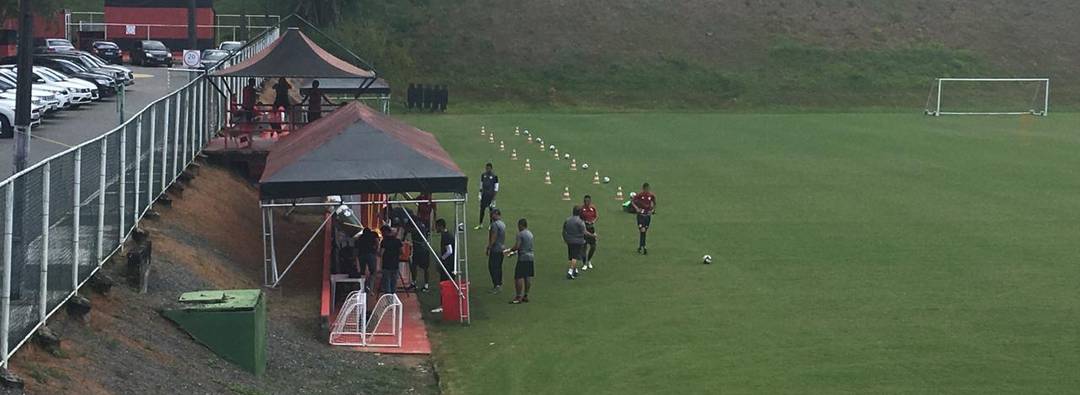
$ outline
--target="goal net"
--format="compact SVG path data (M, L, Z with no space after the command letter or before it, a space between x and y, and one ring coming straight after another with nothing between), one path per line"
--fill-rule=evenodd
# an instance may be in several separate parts
M1048 115L1050 80L1046 78L939 78L932 84L926 107L926 114L934 116L947 115L1035 115L1044 116Z
M361 291L354 291L348 295L332 326L329 342L333 345L379 347L400 347L402 343L403 315L402 301L394 294L382 294L369 313L367 307L367 294Z

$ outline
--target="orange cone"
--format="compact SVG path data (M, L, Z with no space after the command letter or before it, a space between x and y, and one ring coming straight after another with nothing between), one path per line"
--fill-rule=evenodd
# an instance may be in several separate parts
M625 199L622 187L621 186L617 188L617 192L615 198L615 199L619 201L623 201Z
M527 137L527 141L529 144L533 143L533 139L530 134L530 136Z
M555 149L554 152L554 156L556 160L561 160L558 149Z
M600 183L601 185L601 180L598 172L597 170L594 174L593 180L593 184L599 185Z
M527 172L531 172L532 169L531 164L529 159L527 158L525 161L525 171Z
M485 126L482 126L480 132L481 136L485 136L486 135L486 131Z
M562 200L566 201L570 201L571 199L570 191L568 186L563 188L565 189L564 190L562 196Z
M550 175L550 171L546 171L545 174L544 183L548 185L552 184L551 178Z
M499 145L499 151L505 151L505 149L504 142L500 140Z
M520 128L516 126L515 129L514 135L516 136L520 136Z
M516 149L512 149L511 156L511 160L515 160L514 161L518 160L517 153L516 154Z
M576 159L572 159L571 161L570 168L571 171L577 171L578 169L576 163Z
M491 133L487 136L489 136L489 143L494 144L495 142L494 137L494 133Z

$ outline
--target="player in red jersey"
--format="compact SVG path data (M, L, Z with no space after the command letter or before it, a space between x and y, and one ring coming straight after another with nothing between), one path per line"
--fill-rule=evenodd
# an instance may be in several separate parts
M582 270L593 269L592 260L597 247L597 242L595 224L598 218L598 214L596 206L592 204L591 196L585 194L580 218L586 223L586 229L591 235L586 235L586 256L585 261L582 265Z
M651 222L651 217L655 212L656 204L656 197L651 193L649 183L643 183L641 191L636 194L632 199L632 206L637 213L637 222L639 230L639 243L638 252L647 255L646 238Z

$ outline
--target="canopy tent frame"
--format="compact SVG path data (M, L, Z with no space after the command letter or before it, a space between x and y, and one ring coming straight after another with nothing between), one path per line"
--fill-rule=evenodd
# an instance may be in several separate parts
M318 235L330 225L333 215L329 215L317 226L309 239L295 254L284 270L279 270L274 218L274 209L282 208L293 209L300 207L326 207L378 205L433 203L453 203L455 208L453 222L454 243L453 248L454 254L453 271L446 267L440 259L436 259L441 270L456 281L451 281L458 296L459 322L466 324L471 323L469 301L461 284L469 282L466 211L468 200L467 193L453 193L454 197L447 199L412 199L376 201L359 201L292 203L278 203L273 200L260 200L260 209L262 214L264 267L264 286L268 288L277 288L290 270L307 250ZM427 237L423 235L423 241L429 252L437 256L439 255ZM406 213L409 222L416 228L416 223L412 216Z

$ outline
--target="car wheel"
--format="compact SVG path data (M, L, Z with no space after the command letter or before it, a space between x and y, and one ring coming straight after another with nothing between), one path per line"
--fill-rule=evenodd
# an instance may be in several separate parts
M3 134L7 134L14 135L11 121L8 120L6 116L0 115L0 130Z

